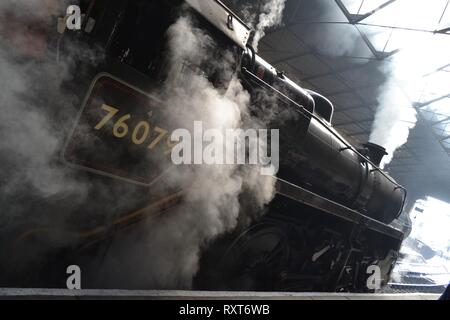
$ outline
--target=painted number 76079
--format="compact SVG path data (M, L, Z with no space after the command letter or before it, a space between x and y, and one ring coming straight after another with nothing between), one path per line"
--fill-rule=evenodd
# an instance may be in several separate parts
M152 127L150 123L144 120L137 123L138 124L131 129L128 123L132 118L132 114L125 114L113 122L112 132L113 136L119 139L125 138L131 134L131 140L134 145L142 145L146 142L148 150L153 150L165 140L166 147L165 154L169 154L177 143L178 142L172 142L169 131L158 126ZM95 126L95 130L101 130L120 113L120 110L109 105L103 104L100 108L107 113L102 120Z

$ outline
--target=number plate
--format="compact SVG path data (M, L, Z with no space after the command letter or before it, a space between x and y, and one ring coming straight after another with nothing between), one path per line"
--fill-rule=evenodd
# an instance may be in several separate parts
M108 74L100 74L94 81L89 91L74 130L65 149L64 158L70 164L92 172L144 185L151 185L169 169L172 165L170 154L174 144L170 140L171 132L166 124L169 123L163 103L157 99Z

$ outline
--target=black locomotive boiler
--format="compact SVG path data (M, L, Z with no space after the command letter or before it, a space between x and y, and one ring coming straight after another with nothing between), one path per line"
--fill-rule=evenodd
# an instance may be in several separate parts
M280 129L280 169L276 177L276 196L264 210L264 214L250 225L223 236L205 250L195 282L195 289L326 291L369 291L375 289L366 283L374 266L378 268L381 286L388 281L403 239L403 233L391 225L402 213L407 191L379 167L385 151L382 147L369 143L359 148L352 145L335 130L332 124L334 109L332 103L320 94L304 89L260 57L249 44L251 28L219 0L172 0L168 1L146 0L93 0L80 2L84 14L82 31L68 31L50 46L57 47L58 59L70 50L72 41L98 48L104 55L103 62L94 66L86 62L87 58L80 55L75 79L66 85L67 89L84 98L76 127L68 139L63 155L64 164L89 176L93 184L129 184L135 198L124 207L108 207L109 215L98 216L102 209L101 192L90 194L87 201L93 205L83 207L77 216L77 230L71 232L72 241L66 252L75 247L82 251L88 244L99 242L176 206L183 201L183 190L157 190L152 198L142 189L163 178L160 173L166 168L140 163L141 152L127 147L114 145L114 153L92 151L92 141L86 140L93 132L86 132L84 124L95 121L97 104L118 105L139 115L159 103L147 94L148 88L160 86L167 74L166 32L178 16L182 6L189 5L189 11L206 33L210 34L218 48L217 61L225 51L234 55L236 73L244 88L250 93L256 114L261 96L270 96L279 110L287 110L296 116L286 119L267 119L268 127ZM217 67L197 66L216 86L227 86L227 82ZM39 238L46 228L23 229L20 239ZM78 221L87 215L98 217L87 222ZM108 143L108 137L96 134L96 138ZM143 207L147 210L134 210Z

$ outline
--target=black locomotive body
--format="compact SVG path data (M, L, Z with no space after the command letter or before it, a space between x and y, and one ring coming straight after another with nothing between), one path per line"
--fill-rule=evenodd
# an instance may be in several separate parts
M320 94L303 89L262 59L248 44L251 29L219 0L187 1L190 13L195 16L199 25L212 36L220 49L214 59L220 59L223 52L230 52L235 56L237 76L252 96L256 110L261 92L275 99L278 110L286 109L296 115L290 119L270 119L267 127L280 129L280 170L275 178L277 194L274 199L265 209L265 214L248 228L224 236L205 250L200 271L196 279L196 287L202 289L265 290L366 291L374 289L367 286L370 266L377 266L381 271L381 283L387 283L403 239L403 233L389 225L402 213L406 191L378 167L382 150L371 144L357 150L332 127L333 104ZM133 101L140 101L147 96L148 89L161 85L166 75L166 31L179 15L180 6L186 6L185 1L121 0L93 0L80 2L84 15L82 31L66 31L62 40L55 44L60 55L71 49L68 43L77 42L98 48L106 56L100 65L90 66L80 58L77 77L66 86L80 97L89 93L83 104L86 111L97 93L116 97L126 105L126 92L134 91ZM114 171L104 164L110 159L92 157L83 147L71 146L71 141L83 142L83 132L74 132L63 155L67 165L86 171L100 180L114 180L118 184L136 182L143 188L156 178L151 171L139 176L133 169L133 161L124 161L124 167ZM162 200L156 196L148 200L146 192L127 208L115 208L119 217L112 223L107 220L101 228L98 221L82 230L93 230L76 236L77 248L83 248L85 244L97 241L148 218L154 214L145 215L135 214L122 217L119 211L150 204L153 213L165 211L182 201L182 187ZM211 82L226 86L223 75L217 76L218 68L200 67ZM102 208L100 203L82 211L85 216L90 211L94 216ZM79 154L90 157L90 161L80 160ZM87 31L88 23L95 25Z
M304 90L287 78L283 73L276 70L261 58L257 56L253 57L254 52L247 50L243 62L243 71L245 79L250 82L252 88L262 86L280 96L280 104L284 100L288 107L297 107L302 116L302 120L297 120L292 126L296 131L285 129L281 140L284 147L281 170L279 177L316 193L384 223L389 224L401 214L406 194L404 189L378 168L384 155L385 149L372 144L365 144L366 150L357 150L336 131L331 126L334 109L332 103L318 93ZM361 152L367 155L366 158Z

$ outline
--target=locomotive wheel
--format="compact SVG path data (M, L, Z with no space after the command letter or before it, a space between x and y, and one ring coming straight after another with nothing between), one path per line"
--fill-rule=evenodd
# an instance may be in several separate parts
M236 291L267 291L280 290L280 286L281 276L286 269L288 263L289 253L289 246L286 234L281 228L271 225L258 225L249 229L236 239L234 243L229 247L222 259L222 280L224 284L224 289Z

